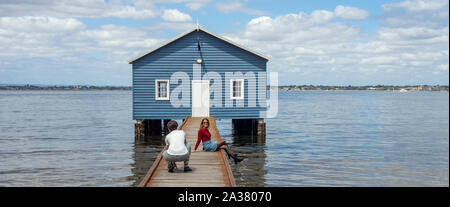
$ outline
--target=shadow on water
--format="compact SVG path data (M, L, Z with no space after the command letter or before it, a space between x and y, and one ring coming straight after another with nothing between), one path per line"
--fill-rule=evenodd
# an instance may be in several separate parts
M266 176L267 172L264 168L266 161L266 156L267 156L265 152L266 148L264 140L261 139L256 136L246 136L232 135L232 142L231 149L241 157L245 160L240 163L236 164L230 159L230 163L237 186L244 187L262 187L266 186L265 174Z
M244 187L261 187L266 186L266 182L265 177L268 171L264 169L266 162L266 152L265 154L266 146L264 140L258 139L257 136L247 136L231 135L231 129L228 129L228 123L225 128L220 130L223 133L222 138L231 144L231 149L241 157L246 158L241 163L235 164L231 159L229 161L237 186ZM133 180L135 181L131 186L138 186L146 174L156 158L164 146L164 136L153 136L151 137L147 137L141 140L137 140L134 144L134 151L133 158L134 162L131 169Z
M150 137L146 137L140 140L136 140L134 144L134 151L133 158L134 162L132 165L131 171L134 177L135 182L131 186L138 186L152 165L154 161L164 146L164 136L152 136Z

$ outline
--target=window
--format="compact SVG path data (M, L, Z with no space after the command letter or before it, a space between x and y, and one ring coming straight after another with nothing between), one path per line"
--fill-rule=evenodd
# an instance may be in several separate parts
M170 89L169 80L156 80L155 83L155 95L156 95L155 99L158 100L169 100L169 91Z
M244 80L242 79L232 79L231 82L231 99L244 99Z

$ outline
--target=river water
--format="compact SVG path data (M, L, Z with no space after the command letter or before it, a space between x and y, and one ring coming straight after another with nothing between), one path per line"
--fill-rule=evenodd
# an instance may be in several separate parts
M231 120L218 120L218 125L222 138L232 144L230 148L246 159L237 165L230 163L238 186L449 186L449 92L408 92L404 93L388 91L280 91L278 117L266 120L267 135L265 142L253 137L234 137L231 132ZM131 91L0 91L0 186L136 186L145 175L163 145L163 137L156 137L134 142L134 122L131 117Z

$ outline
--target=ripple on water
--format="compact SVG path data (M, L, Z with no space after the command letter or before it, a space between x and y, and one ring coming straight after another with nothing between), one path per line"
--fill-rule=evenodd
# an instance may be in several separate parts
M388 92L353 91L349 92L326 92L314 91L280 92L278 117L266 120L266 142L260 142L254 137L236 137L231 134L231 120L221 120L217 122L222 138L229 142L233 151L246 159L237 165L229 161L238 186L448 186L449 180L449 100L448 93L422 92L404 94ZM164 145L163 137L153 137L141 142L134 142L134 122L132 118L131 91L0 91L0 161L0 186L137 186Z

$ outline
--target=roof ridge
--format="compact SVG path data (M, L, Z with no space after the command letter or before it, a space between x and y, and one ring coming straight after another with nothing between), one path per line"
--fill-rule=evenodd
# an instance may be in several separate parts
M141 54L127 62L130 64L139 59L163 47L195 31L200 30L215 37L231 44L242 49L254 54L267 60L269 60L269 58L268 57L250 49L245 47L226 38L215 34L207 30L200 25L198 25L194 28L190 29L185 32L182 33L174 38L169 40L154 48L146 52Z

